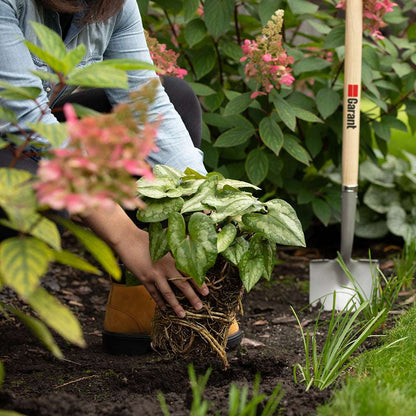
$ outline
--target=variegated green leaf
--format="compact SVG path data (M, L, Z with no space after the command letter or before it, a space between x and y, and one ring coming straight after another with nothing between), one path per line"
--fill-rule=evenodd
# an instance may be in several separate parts
M55 223L37 213L33 213L32 215L27 215L16 217L10 217L10 220L0 220L2 224L12 229L29 234L43 241L56 250L61 250L61 238L57 227Z
M18 87L12 84L10 84L4 81L0 81L0 87L4 89L0 92L0 96L5 99L12 100L33 100L37 98L41 92L41 89L37 87Z
M172 179L174 183L178 183L179 184L181 179L184 175L185 174L181 171L175 168L165 165L155 165L153 168L153 173L156 178L170 178Z
M239 263L243 255L249 248L249 242L242 237L237 237L232 245L228 247L225 251L221 253L223 257L234 265L237 266Z
M22 414L14 411L4 410L0 410L0 416L26 416Z
M67 85L74 85L86 87L105 88L115 88L128 89L127 73L122 70L109 66L97 66L95 63L86 67L73 69L68 75L66 81Z
M220 253L227 249L232 243L234 240L237 234L237 230L235 226L231 223L225 225L219 233L217 233L217 249L218 253Z
M47 81L53 84L55 84L59 83L59 77L57 74L49 72L37 70L32 70L30 72L38 77L42 80Z
M95 234L81 226L77 225L70 221L57 217L56 221L62 224L66 228L73 233L76 237L86 248L106 271L118 281L121 277L121 270L115 257L109 246L96 236Z
M58 35L58 33L44 25L37 22L32 21L31 24L42 46L42 48L48 51L53 51L54 56L59 60L63 60L66 55L66 48L61 36Z
M123 71L140 70L149 70L156 71L160 70L154 65L150 63L133 59L109 59L93 64L98 67L104 66L118 69Z
M94 274L99 275L103 274L99 269L88 262L82 258L71 252L64 250L60 251L54 251L53 253L55 261L61 264L69 266L85 272Z
M15 237L4 240L0 246L0 270L4 283L14 289L22 298L28 298L39 285L39 280L47 271L49 262L54 258L51 250L46 244L39 240L31 237L23 238L19 237Z
M262 235L269 240L278 244L305 246L305 242L301 224L293 208L285 201L278 199L274 199L266 203L268 210L268 214L260 214L254 213L243 215L243 222L249 229Z
M7 168L0 168L0 205L7 214L10 219L14 222L21 222L25 221L25 218L34 215L37 204L35 194L29 180L33 177L29 172L22 170Z
M79 44L75 49L68 51L64 60L67 67L67 71L70 71L79 64L86 53L86 48L84 44Z
M87 116L91 116L95 117L100 115L101 113L92 109L76 103L71 103L71 104L75 111L78 117L82 118L83 117Z
M247 292L249 292L255 284L259 281L262 276L264 272L263 258L253 255L250 251L246 251L242 256L238 265L240 277Z
M210 195L214 194L217 188L218 176L210 176L206 181L202 183L197 191L192 198L186 200L181 210L181 213L191 212L196 211L200 211L208 208L205 203L205 199Z
M198 285L202 285L204 281L206 271L214 265L217 257L217 237L214 224L209 217L202 213L198 212L191 215L188 225L188 235L185 235L185 223L183 217L178 213L174 213L169 216L169 224L167 236L169 245L176 262L176 266L180 271L193 278Z
M16 114L11 110L3 107L0 107L0 120L5 121L11 123L17 123L18 121ZM1 93L0 91L0 95L1 97Z
M40 47L33 43L26 40L22 41L30 51L48 65L53 70L58 73L66 74L67 70L67 66L65 62L59 58L58 58L52 53L48 52L44 50Z
M182 196L182 191L179 186L181 182L170 177L156 177L152 180L149 180L143 177L137 181L138 192L139 198L145 197L157 199L161 199L167 197L172 198L176 198Z
M248 182L243 181L239 180L223 178L224 179L219 179L217 187L221 191L225 186L229 186L238 189L245 188L249 188L257 190L260 190L261 188Z
M270 241L263 239L262 242L262 252L264 268L264 273L263 277L267 279L268 280L270 280L273 270L275 264L276 252L276 244Z
M184 203L183 198L174 198L176 199L169 198L157 199L153 200L144 198L146 206L143 210L137 210L137 219L140 221L148 223L148 222L152 223L162 221L168 218L170 213L180 211Z
M149 247L152 260L154 262L163 257L169 250L167 238L167 229L163 229L161 223L152 223L149 228Z
M225 190L215 195L209 195L205 197L204 202L208 206L212 207L214 211L211 215L211 217L214 222L218 222L222 221L228 217L233 217L240 216L246 213L259 211L263 209L264 205L249 193L236 192L232 190Z
M53 147L60 147L65 141L68 137L67 127L65 123L61 123L47 124L40 122L35 123L28 123L28 127L30 128L40 135L41 137L46 138Z
M84 347L86 346L81 327L78 321L71 311L54 297L42 288L38 288L27 300L29 304L44 322L64 338L70 342L79 346Z
M41 321L35 317L29 316L18 310L14 308L9 308L9 311L19 318L33 333L51 352L56 358L60 359L64 358L63 354L55 341L51 333L45 324Z

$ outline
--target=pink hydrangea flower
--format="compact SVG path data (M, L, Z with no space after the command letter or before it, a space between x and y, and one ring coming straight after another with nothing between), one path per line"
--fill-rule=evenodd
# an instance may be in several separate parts
M149 153L158 150L154 142L157 132L158 122L150 123L146 121L148 105L154 100L156 84L152 83L131 95L131 102L117 105L111 114L105 114L97 116L88 116L78 121L73 107L69 104L64 105L64 112L67 119L67 128L70 141L66 148L51 150L52 158L39 161L38 178L35 188L39 202L57 210L65 209L71 214L78 214L98 207L107 208L117 203L129 209L143 207L143 202L136 197L137 193L136 179L134 175L152 179L151 168L145 160Z
M244 54L240 61L245 63L245 75L247 80L254 80L262 87L265 92L256 91L251 94L251 98L255 98L260 95L265 95L270 92L273 88L277 88L281 85L289 86L294 82L294 78L291 73L292 69L288 66L294 62L293 57L288 56L282 45L282 41L281 30L283 22L283 10L278 10L263 29L262 34L254 40L245 39L241 47Z
M386 26L386 24L383 20L385 14L393 11L393 9L397 4L389 0L364 0L363 5L363 19L364 30L368 30L370 33L376 40L384 38L380 30L382 28ZM339 8L346 9L345 0L340 0L336 7Z
M158 67L160 71L159 74L174 76L183 79L184 76L187 75L187 70L180 68L177 64L177 59L179 58L179 54L174 52L173 50L167 48L166 44L160 44L156 38L150 37L148 33L145 31L146 38L147 42L154 65Z

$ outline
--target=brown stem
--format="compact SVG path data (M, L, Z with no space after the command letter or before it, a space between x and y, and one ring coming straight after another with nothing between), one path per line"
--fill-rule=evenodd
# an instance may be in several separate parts
M179 47L193 74L195 78L196 76L196 72L193 66L192 62L189 57L182 45L175 30L174 25L169 15L165 9L163 9L164 14L169 24L173 36Z

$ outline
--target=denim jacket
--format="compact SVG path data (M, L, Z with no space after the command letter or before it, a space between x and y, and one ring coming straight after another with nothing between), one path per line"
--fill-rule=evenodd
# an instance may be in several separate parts
M47 106L51 85L32 74L31 70L49 71L47 65L37 57L31 54L22 41L23 37L34 44L40 44L30 23L34 21L44 24L61 35L61 30L58 13L45 9L34 0L0 0L0 80L19 86L36 86L43 90L38 100L40 106L46 110L46 114L42 117L42 121L49 124L58 122ZM141 17L135 0L126 0L121 11L107 21L85 25L78 24L80 15L75 15L64 41L67 49L71 50L83 43L86 47L86 54L79 66L84 66L107 59L125 58L151 62L150 54L145 40ZM175 110L161 84L158 88L157 97L150 109L150 118L162 117L162 122L159 128L156 144L160 150L151 154L148 159L151 164L165 164L183 170L190 167L202 173L206 173L201 150L194 147L190 137L179 115ZM141 70L128 72L129 90L119 89L107 89L106 93L111 104L125 101L130 91L136 89L156 75L153 71ZM40 109L31 101L8 101L0 99L0 106L11 109L17 114L20 126L39 121ZM0 134L10 131L8 124L0 122ZM63 94L70 93L68 88Z

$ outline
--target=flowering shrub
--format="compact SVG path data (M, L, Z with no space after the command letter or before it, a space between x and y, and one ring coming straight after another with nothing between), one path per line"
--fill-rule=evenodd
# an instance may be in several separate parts
M129 209L143 207L143 203L136 197L136 180L134 175L150 178L152 174L150 167L144 160L151 152L157 150L154 141L156 135L157 123L144 123L139 127L136 122L139 113L145 120L147 111L147 103L153 102L155 89L147 85L143 89L132 94L132 102L117 105L111 114L105 114L97 116L87 116L79 121L73 108L69 103L64 108L70 140L66 148L51 150L52 158L40 160L38 173L39 181L35 186L39 202L57 210L67 209L70 214L78 214L96 207L109 207L117 203Z
M142 206L135 196L137 189L132 175L152 176L150 170L144 159L155 147L153 140L157 123L147 124L147 109L154 96L154 85L148 85L133 95L130 103L119 105L111 115L88 116L78 121L72 106L66 106L67 124L42 124L42 110L38 122L28 125L29 131L20 126L16 115L7 106L9 100L32 100L37 106L40 89L31 87L19 87L0 80L0 118L16 128L22 135L6 135L10 142L0 139L0 146L10 148L14 157L10 167L0 169L0 207L4 214L0 220L1 226L16 231L16 236L0 240L0 289L9 288L35 312L37 317L25 313L5 303L0 301L0 312L14 315L30 328L57 359L63 356L49 329L51 328L68 341L82 347L86 345L79 322L70 310L41 286L41 280L51 262L57 262L94 274L102 274L99 269L73 253L63 249L56 221L72 232L98 262L102 268L116 279L120 278L121 272L114 255L108 246L91 232L68 220L51 216L50 209L66 209L71 213L77 213L95 206L109 205L112 198L128 207ZM57 73L47 72L37 74L42 78L55 83L52 98L66 85L82 85L88 87L128 88L126 70L143 69L156 69L153 65L135 60L109 60L80 69L76 67L81 60L85 47L81 44L76 52L65 53L65 46L59 35L39 23L31 23L39 39L40 46L24 41L31 52L39 56ZM32 175L26 171L13 168L18 158L29 156L24 153L27 146L32 144L37 135L49 146L40 148L37 153L50 158L40 161L39 175ZM0 361L0 386L5 375ZM63 150L62 143L69 139L69 146ZM85 108L77 107L77 112L86 112ZM56 68L65 69L60 73Z
M177 60L180 55L172 50L167 48L166 44L159 43L157 39L150 36L146 30L145 32L146 38L150 53L152 59L154 63L158 68L159 74L166 75L175 76L182 79L186 74L187 76L188 71L177 66ZM171 37L174 39L176 37Z
M380 30L380 29L386 26L386 24L383 19L384 19L385 14L393 11L393 7L397 6L397 4L389 0L367 0L363 2L364 30L369 30L371 35L372 36L377 39L385 39ZM341 0L336 7L345 9L345 0Z
M329 165L339 166L341 160L343 72L345 32L344 13L339 13L344 3L338 1L321 3L298 0L236 2L231 0L180 1L138 0L146 27L170 48L172 35L180 53L177 63L188 70L187 79L199 97L204 111L202 148L208 169L217 171L228 177L254 183L264 189L264 200L278 195L294 205L305 229L319 221L326 225L340 219L340 187L320 173ZM391 129L416 131L415 63L416 51L416 27L411 18L416 6L413 0L395 0L399 8L390 0L364 0L364 25L362 98L371 110L362 112L361 129L361 160L377 160L376 150L380 150L383 156L387 156ZM409 120L408 127L396 117L404 109ZM284 21L281 11L276 16L276 9L284 9Z
M259 95L269 93L273 88L282 84L289 86L293 83L294 78L291 74L291 68L287 67L294 62L293 57L288 56L282 45L281 29L282 29L284 10L277 10L270 20L263 29L261 35L257 36L255 41L246 39L242 45L242 49L245 56L239 60L245 63L245 74L247 80L254 79L262 85L266 92L261 92L257 91L251 94L250 98L254 98Z

